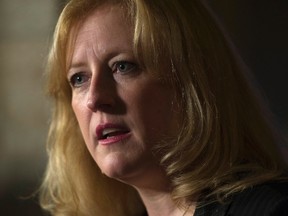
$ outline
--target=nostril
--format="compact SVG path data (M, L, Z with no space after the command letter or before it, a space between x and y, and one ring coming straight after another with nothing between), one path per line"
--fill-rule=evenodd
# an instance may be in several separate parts
M87 101L87 106L90 110L94 111L101 110L103 111L104 110L112 107L114 103L112 97L107 95L102 97L97 96L93 95L95 96L90 96Z
M87 101L87 107L92 110L94 110L95 104L95 103L94 99L89 98Z
M90 84L89 89L87 92L87 98L88 96L87 102L87 106L90 110L95 111L101 109L102 111L112 107L115 103L115 100L117 93L114 81L113 80L110 76L109 73L103 73L106 72L99 69L99 71L95 71L92 76Z

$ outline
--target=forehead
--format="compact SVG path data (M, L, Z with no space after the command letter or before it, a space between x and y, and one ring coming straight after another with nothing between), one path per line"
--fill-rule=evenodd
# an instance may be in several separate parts
M95 52L96 54L107 55L110 53L119 52L122 50L132 50L133 44L133 31L132 26L128 20L124 15L124 9L119 5L110 5L106 4L99 7L92 11L76 28L73 34L73 28L71 32L71 37L74 37L72 60L72 61L76 61L84 52Z
M84 37L88 36L103 35L109 36L109 38L113 36L118 37L119 37L119 30L123 29L123 31L131 33L131 29L129 28L128 19L125 18L123 8L119 5L114 5L106 4L101 6L100 6L89 13L89 14L80 25L78 30L77 33L76 42Z
M99 25L99 23L108 24L110 23L108 22L114 22L118 20L121 22L125 21L124 20L123 8L119 5L104 4L96 8L89 13L82 23L80 28L79 31L82 31L86 29L95 28L95 25Z

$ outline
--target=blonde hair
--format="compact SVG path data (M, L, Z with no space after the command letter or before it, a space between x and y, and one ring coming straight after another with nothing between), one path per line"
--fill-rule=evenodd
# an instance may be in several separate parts
M280 177L286 169L277 151L275 135L269 126L254 90L243 73L244 69L238 58L234 53L228 41L205 5L201 0L156 0L71 0L64 9L58 21L48 63L48 91L54 100L54 107L48 140L49 161L41 193L41 205L54 215L135 215L143 210L143 205L136 191L131 187L104 176L99 169L88 152L81 135L77 121L71 108L71 90L66 79L67 63L73 42L72 37L80 23L94 10L102 4L118 4L126 11L134 26L134 38L135 54L148 70L156 71L161 78L175 89L178 105L182 115L183 125L180 135L172 142L159 144L155 150L163 153L161 164L165 167L172 184L172 196L176 202L182 199L193 201L193 197L198 196L200 200L211 199L225 200L225 198L250 186ZM170 66L170 72L160 70L164 63Z

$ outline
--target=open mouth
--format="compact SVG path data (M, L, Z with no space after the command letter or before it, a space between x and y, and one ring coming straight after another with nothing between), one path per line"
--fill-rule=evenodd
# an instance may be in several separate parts
M131 135L130 130L126 127L125 126L111 123L107 123L103 124L99 124L96 129L96 135L99 142L99 143L104 144L110 144L114 143L119 142L127 138Z
M103 129L101 134L99 138L97 139L102 140L103 140L116 137L119 136L125 135L125 134L129 133L129 130L122 129L116 128L105 128L107 129Z

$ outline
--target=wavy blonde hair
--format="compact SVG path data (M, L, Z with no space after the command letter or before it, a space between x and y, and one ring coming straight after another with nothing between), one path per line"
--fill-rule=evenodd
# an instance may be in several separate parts
M148 70L157 71L157 75L174 88L177 96L177 102L182 114L182 130L174 142L161 143L154 149L164 154L161 163L165 168L172 185L172 196L175 202L184 199L194 201L193 197L200 195L200 200L211 199L222 201L230 195L253 185L278 178L283 174L286 168L277 150L275 134L269 126L254 89L247 79L240 61L209 10L201 0L96 0L70 0L63 10L55 30L54 41L48 60L48 91L54 100L54 109L48 139L48 147L49 160L45 177L41 190L41 205L54 215L126 215L136 215L145 210L136 191L131 187L104 176L100 171L87 150L81 135L78 124L71 107L71 90L66 79L67 63L73 45L73 41L77 28L93 10L104 4L119 4L134 26L134 44L135 54ZM164 64L168 64L171 72L161 70Z

